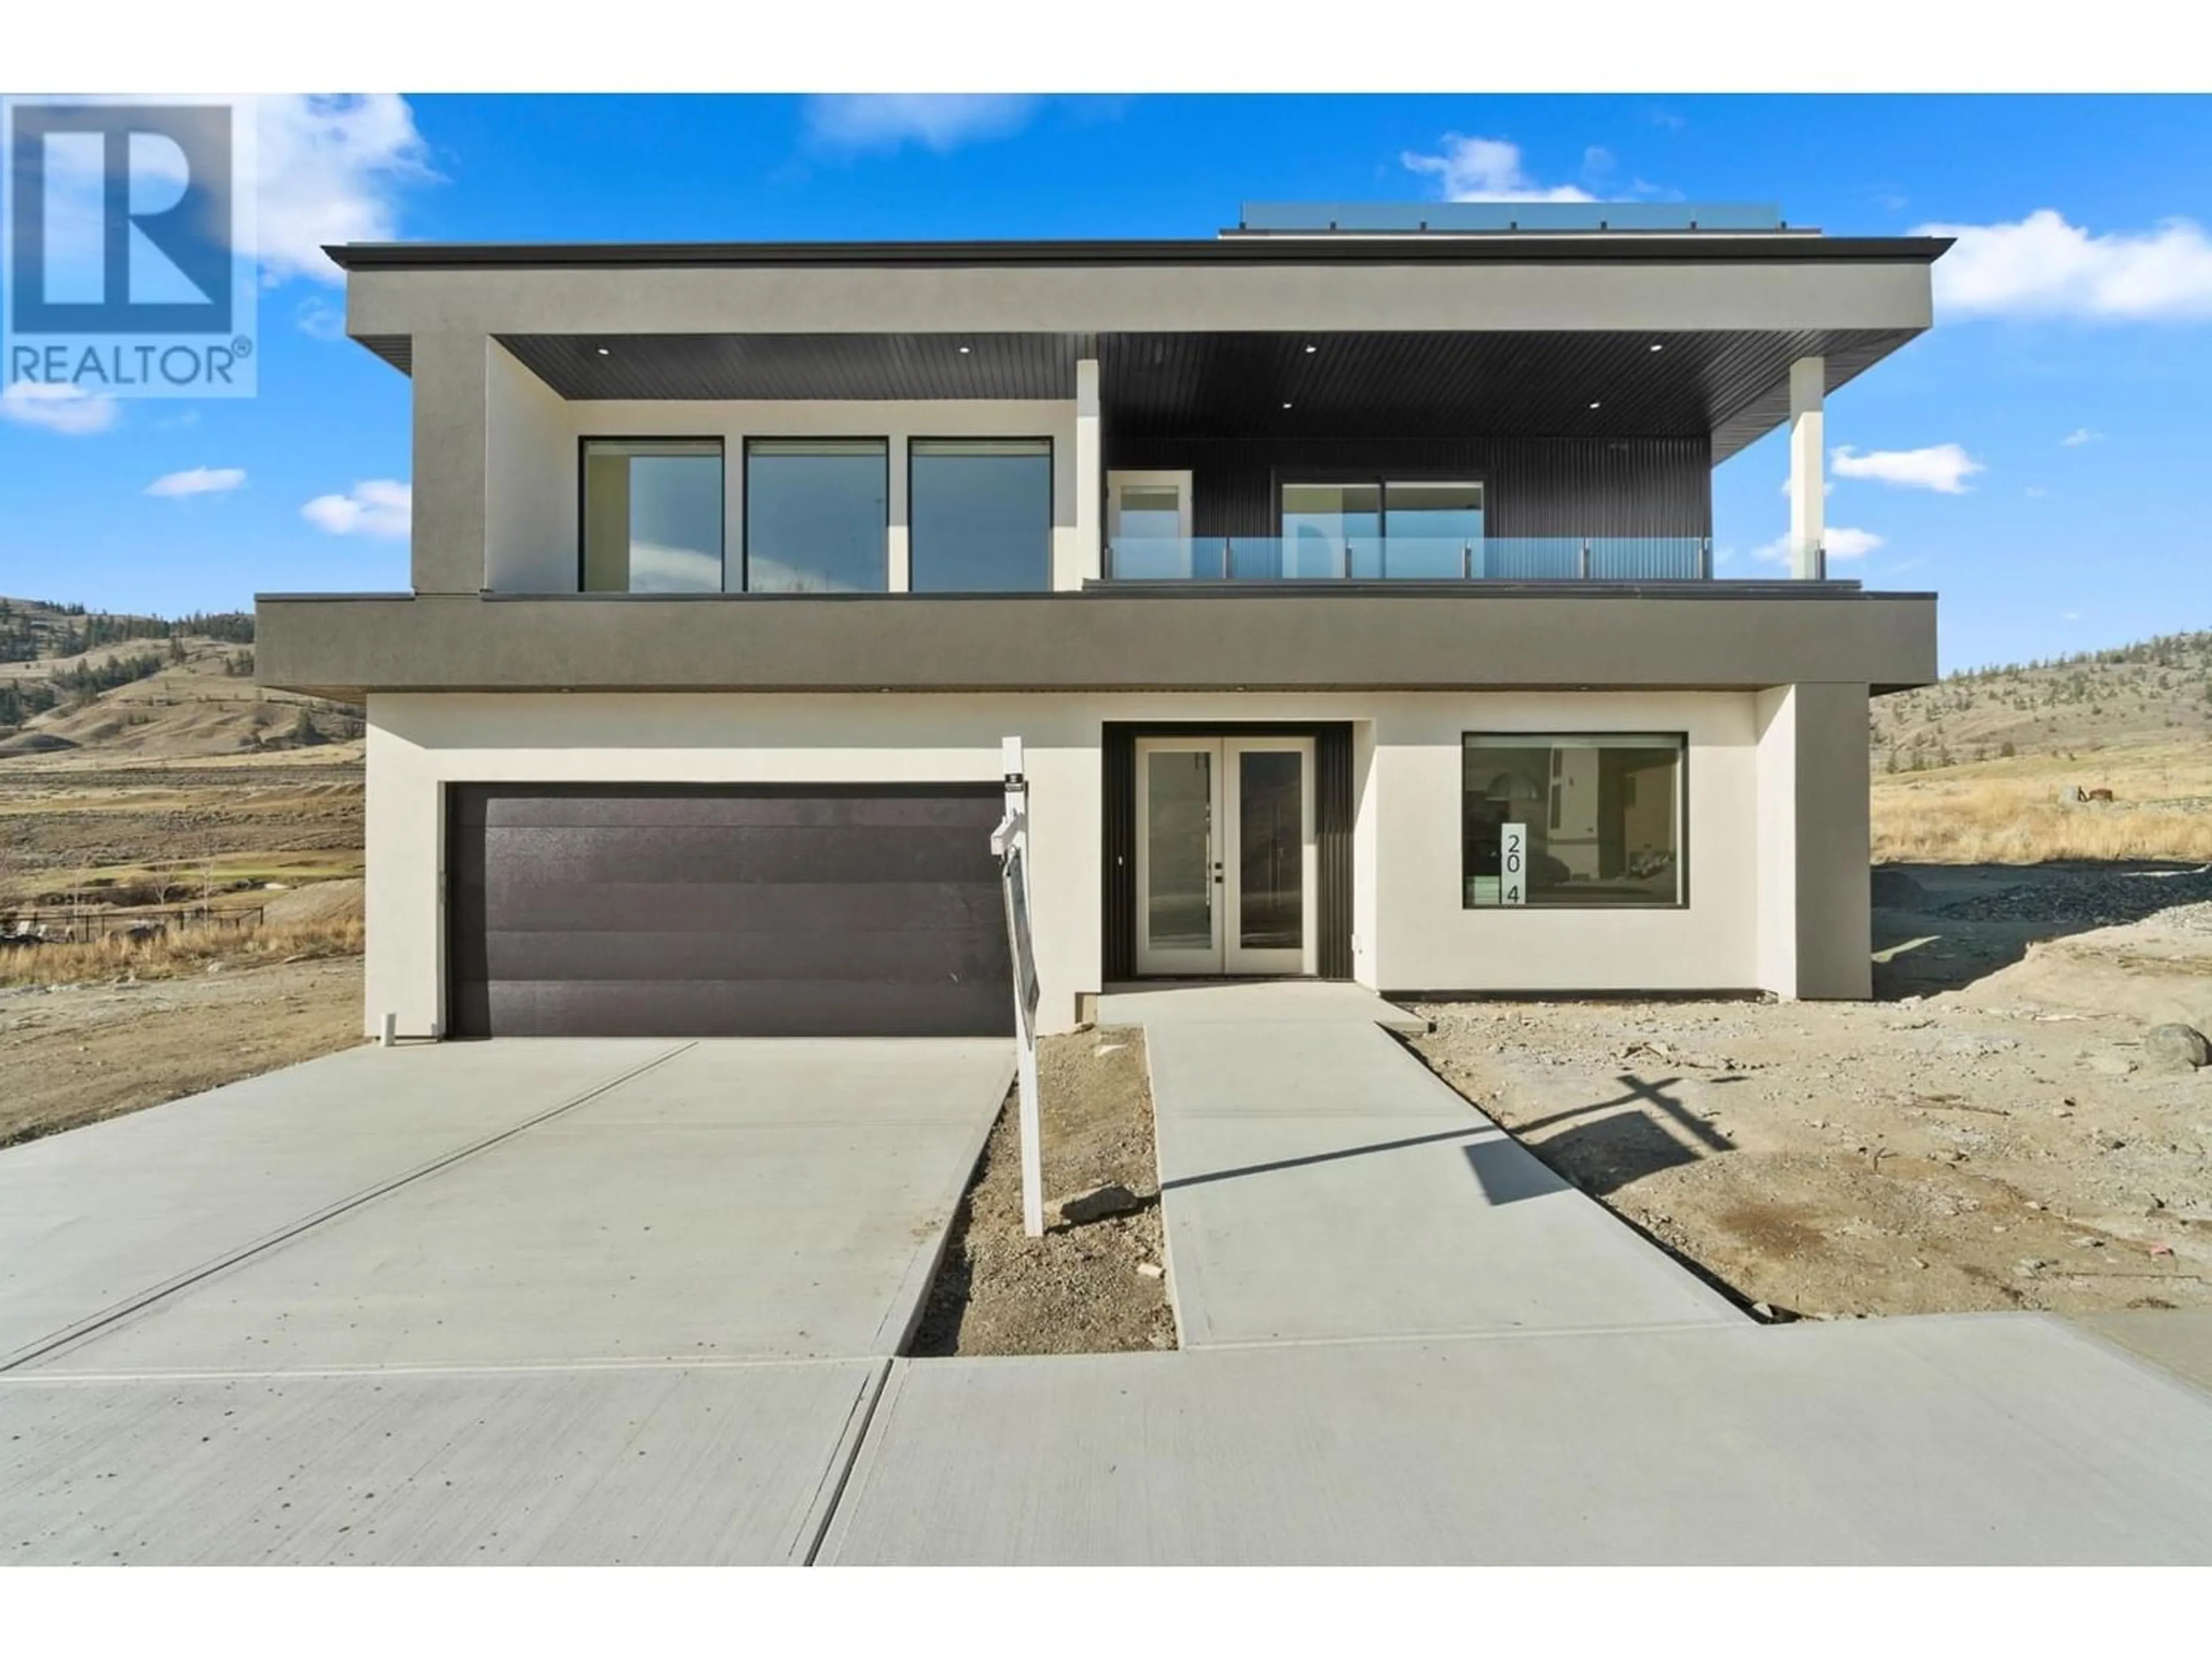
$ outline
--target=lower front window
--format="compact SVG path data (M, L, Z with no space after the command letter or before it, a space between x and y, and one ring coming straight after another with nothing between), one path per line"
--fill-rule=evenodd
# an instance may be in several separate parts
M1683 865L1686 739L1680 734L1467 734L1462 740L1462 907L1659 908L1686 903Z

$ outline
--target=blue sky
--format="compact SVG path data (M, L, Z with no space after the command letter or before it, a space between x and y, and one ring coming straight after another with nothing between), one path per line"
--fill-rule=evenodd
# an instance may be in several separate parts
M1829 402L1830 524L1860 556L1832 567L1874 586L1939 591L1945 667L2041 655L2212 624L2212 570L2197 495L2212 400L2212 100L2164 97L1145 96L1114 99L500 97L272 101L262 112L260 395L250 400L141 400L95 408L0 399L0 592L161 611L246 605L256 591L398 589L406 586L407 381L335 331L342 292L315 244L350 238L504 240L1203 236L1233 221L1240 201L1510 195L1779 203L1791 222L1861 234L1965 227L1967 240L1939 269L1939 326ZM1787 518L1778 434L1716 472L1717 539L1726 574L1760 574Z

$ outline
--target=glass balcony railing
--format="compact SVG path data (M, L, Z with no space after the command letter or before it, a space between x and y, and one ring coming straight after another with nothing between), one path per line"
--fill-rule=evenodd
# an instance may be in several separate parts
M1105 579L1121 581L1427 580L1697 580L1712 576L1711 539L1693 537L1560 537L1464 539L1392 536L1331 540L1278 538L1116 538L1105 548Z

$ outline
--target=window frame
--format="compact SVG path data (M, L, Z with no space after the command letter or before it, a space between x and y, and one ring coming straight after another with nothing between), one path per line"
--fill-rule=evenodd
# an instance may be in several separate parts
M927 592L949 597L969 595L1053 592L1056 497L1060 480L1057 443L1050 433L933 434L910 434L904 439L907 551L907 593ZM914 476L916 447L935 443L1042 443L1048 464L1045 521L1045 582L1039 589L922 589L916 586L916 516L915 507Z
M588 459L590 446L596 444L639 445L674 444L713 445L722 470L719 524L720 586L716 592L728 592L728 441L725 434L620 434L592 433L580 434L576 441L575 544L576 593L606 597L635 596L636 590L591 590L586 586L588 507ZM685 597L678 593L645 596L659 598Z
M855 598L878 597L896 591L890 586L892 562L890 550L893 504L890 490L893 452L899 441L890 433L747 433L741 437L740 588L737 591L749 597L791 598ZM883 446L884 496L882 587L873 590L857 590L845 593L758 594L750 587L750 524L752 494L750 462L757 443L837 443L872 444Z
M1690 737L1686 731L1583 730L1571 731L1547 729L1525 731L1463 730L1460 735L1461 781L1458 801L1459 867L1456 877L1462 911L1487 915L1520 911L1618 913L1687 911L1692 902L1689 850L1691 846ZM1555 744L1560 741L1596 741L1607 746L1675 744L1679 757L1674 818L1677 834L1675 896L1669 901L1581 902L1536 900L1533 895L1521 905L1476 904L1468 894L1471 875L1467 867L1468 827L1465 813L1470 784L1470 745ZM1547 799L1531 805L1542 808L1550 805ZM1554 786L1546 779L1547 791Z

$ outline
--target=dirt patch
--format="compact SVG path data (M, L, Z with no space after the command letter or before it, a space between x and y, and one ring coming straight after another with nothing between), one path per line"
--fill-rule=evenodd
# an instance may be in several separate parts
M1031 1239L1023 1232L1018 1114L1011 1093L955 1219L947 1250L909 1353L924 1357L1127 1352L1175 1347L1176 1334L1162 1276L1147 1276L1139 1267L1164 1265L1152 1115L1139 1029L1108 1027L1043 1039L1038 1057L1044 1182L1048 1201L1116 1182L1144 1201L1138 1212L1077 1226L1050 1227L1043 1238Z
M2167 1018L2212 1018L2212 903L2183 904L2123 926L2068 933L2080 872L2011 870L2001 920L1942 915L1960 902L1956 884L1916 867L1929 889L1919 925L1958 951L1956 988L1867 1004L1656 1003L1425 1006L1435 1030L1413 1044L1431 1066L1561 1174L1750 1300L1827 1317L2032 1308L2079 1313L2147 1306L2212 1307L2212 1071L2159 1073L2141 1045L2146 1029ZM1996 966L2016 952L2021 926L2046 933L2009 967ZM2056 923L2038 920L2039 885Z
M0 1146L163 1103L357 1044L361 1042L362 963L353 957L222 969L188 979L0 990L0 1073L8 1081L0 1100Z

